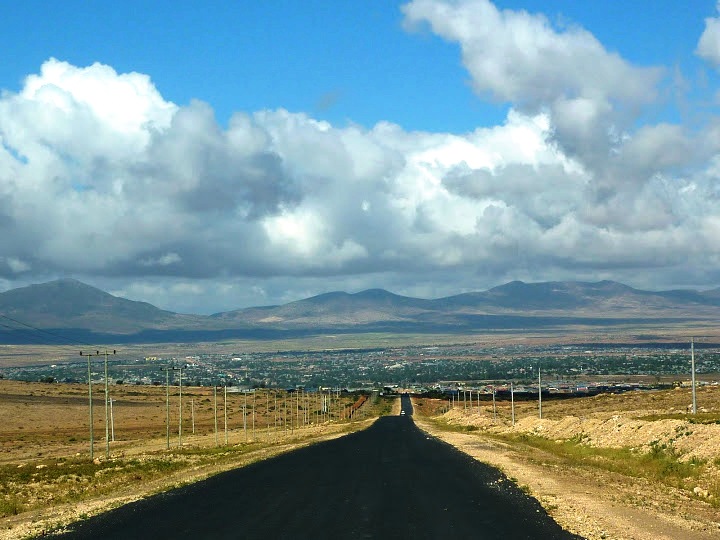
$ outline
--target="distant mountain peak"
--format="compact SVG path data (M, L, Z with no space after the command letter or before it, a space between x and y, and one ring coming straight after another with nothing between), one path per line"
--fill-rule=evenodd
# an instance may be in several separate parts
M43 328L60 328L69 327L82 328L95 327L111 331L121 331L128 328L139 329L165 323L176 315L160 309L145 302L134 301L119 297L72 278L62 278L50 282L35 284L0 293L0 312L12 314L14 318Z
M367 298L384 298L397 297L400 295L397 295L384 289L378 288L372 288L355 293L353 296Z
M70 277L63 277L49 282L50 283L56 283L77 284L86 286L90 286L74 278Z

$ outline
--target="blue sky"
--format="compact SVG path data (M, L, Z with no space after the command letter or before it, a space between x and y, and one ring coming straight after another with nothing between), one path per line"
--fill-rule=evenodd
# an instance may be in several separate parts
M414 129L433 129L433 125L444 125L446 129L472 129L476 124L467 115L482 120L483 109L463 82L466 77L453 46L427 36L410 36L402 30L401 3L373 0L366 2L215 2L205 5L194 2L96 2L90 12L86 2L64 2L49 10L45 2L17 3L5 11L3 25L10 30L0 38L3 49L15 52L2 67L2 88L17 89L24 77L51 56L80 66L97 61L111 65L120 72L135 71L149 74L164 97L181 105L198 98L212 105L220 122L225 122L234 111L284 108L308 113L335 122L357 122L367 126L388 119ZM498 117L492 107L486 113ZM458 112L458 99L464 112Z
M385 119L410 130L465 131L502 122L508 103L485 103L472 92L456 46L424 31L409 33L402 28L401 2L385 0L338 2L312 0L308 1L231 2L223 1L209 3L156 1L99 2L67 1L52 6L40 1L17 2L4 6L0 47L9 52L0 66L0 87L17 91L25 77L51 56L81 67L97 61L112 66L119 72L137 71L148 74L165 98L181 105L197 98L211 104L222 124L233 112L280 108L305 112L334 123L356 122L368 127ZM705 18L715 14L713 0L638 2L579 2L571 0L497 2L498 7L541 13L557 24L579 24L592 32L607 48L640 65L680 66L688 77L695 77L702 64L693 53Z
M487 288L511 280L614 279L645 288L720 287L720 210L718 89L720 18L715 1L620 2L445 0L334 2L247 2L23 2L4 5L0 31L0 89L0 290L60 277L75 277L109 291L178 311L210 313L250 305L280 303L331 290L382 287L401 294L434 297Z

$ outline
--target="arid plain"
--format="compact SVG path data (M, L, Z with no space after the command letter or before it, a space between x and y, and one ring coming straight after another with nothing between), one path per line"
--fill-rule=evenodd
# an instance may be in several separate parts
M448 401L415 397L415 419L421 427L479 459L497 466L541 502L553 517L567 529L588 538L648 539L665 538L705 539L714 537L720 530L720 388L710 385L698 390L698 415L688 414L689 388L652 392L639 392L543 402L543 419L539 418L536 401L516 402L514 427L509 401L472 403L458 402L448 410ZM307 444L364 427L378 414L397 414L397 399L378 402L354 423L337 417L334 421L306 423L297 417L298 406L271 392L255 397L255 431L252 427L252 397L246 406L243 393L228 396L228 445L224 440L224 407L220 398L218 443L216 447L212 388L184 388L183 449L178 448L178 387L171 388L171 448L166 450L165 387L113 386L116 441L110 443L110 459L105 458L103 387L95 387L95 462L89 460L87 386L0 381L0 437L3 511L1 538L16 538L56 530L66 523L134 499ZM338 410L351 404L352 397L336 403ZM191 399L195 410L195 434L192 435Z
M20 538L44 534L104 509L305 445L364 427L372 417L391 412L394 401L366 402L349 416L361 397L353 395L303 394L260 389L254 395L230 391L226 398L222 388L215 394L211 387L183 387L183 421L180 435L179 387L171 386L169 392L170 408L166 409L166 387L159 386L110 385L113 401L110 443L106 445L105 428L104 388L102 384L93 385L94 455L90 460L89 400L87 385L0 381L0 538ZM169 439L166 421L169 410L170 420Z

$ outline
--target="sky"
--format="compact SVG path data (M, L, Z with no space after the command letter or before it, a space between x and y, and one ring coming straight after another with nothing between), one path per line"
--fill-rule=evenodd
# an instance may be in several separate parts
M720 288L720 4L710 0L637 2L578 2L574 0L415 0L216 2L67 1L51 3L30 0L3 6L0 34L0 291L69 276L117 295L178 312L207 314L250 306L280 304L329 291L383 288L402 295L431 298L487 289L510 281L613 280L650 290Z

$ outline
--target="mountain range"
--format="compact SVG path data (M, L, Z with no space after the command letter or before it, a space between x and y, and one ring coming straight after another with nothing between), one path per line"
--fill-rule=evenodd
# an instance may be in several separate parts
M382 289L372 289L356 293L331 292L282 305L245 308L206 316L172 313L147 303L124 299L72 279L60 280L19 288L0 293L0 342L9 343L31 339L40 340L57 332L99 341L193 341L244 337L248 338L277 337L327 332L469 332L473 331L553 327L576 324L598 326L703 320L720 321L720 289L702 291L690 290L644 291L611 280L592 283L574 281L529 283L515 281L481 292L472 292L436 299L421 299L397 295Z

